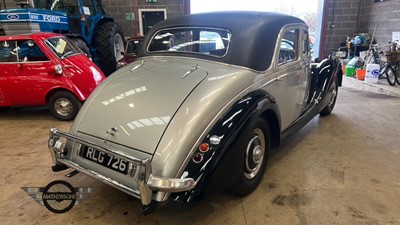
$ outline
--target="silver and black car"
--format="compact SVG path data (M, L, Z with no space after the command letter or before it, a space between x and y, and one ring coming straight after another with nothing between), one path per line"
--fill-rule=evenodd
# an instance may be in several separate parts
M263 177L271 150L279 147L282 141L296 132L317 115L325 116L330 114L335 104L339 85L339 64L333 56L318 63L311 63L309 36L306 24L298 18L281 14L262 12L215 12L189 15L165 20L155 25L146 36L139 57L135 62L123 67L109 77L93 92L80 111L69 132L51 129L48 145L54 162L53 171L71 168L125 192L141 200L143 213L150 213L158 204L171 200L182 202L195 201L227 189L237 195L247 195L256 189Z

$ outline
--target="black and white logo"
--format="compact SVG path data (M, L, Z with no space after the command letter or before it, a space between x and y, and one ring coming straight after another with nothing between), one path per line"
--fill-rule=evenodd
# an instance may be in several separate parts
M84 199L92 192L94 191L94 188L80 188L74 187L66 181L61 180L57 180L50 183L45 187L21 187L27 193L37 202L41 205L46 207L50 211L54 213L64 213L72 209L76 205L77 205Z

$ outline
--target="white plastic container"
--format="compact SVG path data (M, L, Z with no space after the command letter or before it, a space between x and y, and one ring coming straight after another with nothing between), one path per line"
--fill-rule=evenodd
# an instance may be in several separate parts
M379 71L380 67L379 64L367 64L366 71L365 82L368 83L378 83L379 75Z

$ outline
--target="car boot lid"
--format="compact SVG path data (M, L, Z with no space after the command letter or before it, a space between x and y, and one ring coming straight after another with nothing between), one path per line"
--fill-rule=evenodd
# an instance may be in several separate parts
M85 133L113 143L121 144L153 155L159 141L168 125L181 105L192 91L208 74L195 65L192 65L191 60L179 60L179 62L173 61L154 59L148 59L146 60L140 60L121 69L119 73L106 79L99 89L95 90L96 101L89 100L82 110L82 115L78 117L80 121L75 129L79 132ZM164 71L161 73L156 71ZM113 134L109 135L111 131Z

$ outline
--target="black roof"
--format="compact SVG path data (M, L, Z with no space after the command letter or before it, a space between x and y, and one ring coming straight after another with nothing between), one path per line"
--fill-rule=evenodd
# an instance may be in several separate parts
M264 71L269 67L273 54L278 34L284 25L293 24L306 24L301 19L291 16L277 13L267 12L256 12L231 11L227 12L215 12L195 14L186 15L167 19L156 24L145 37L145 46L155 34L158 30L173 27L186 27L190 26L197 27L204 27L226 29L230 31L232 35L231 41L228 53L222 58L218 58L205 55L196 55L195 57L207 59L246 67L260 71ZM146 47L144 47L141 52L143 56L150 55L168 55L171 53L150 53L146 52ZM183 57L186 54L182 53Z

